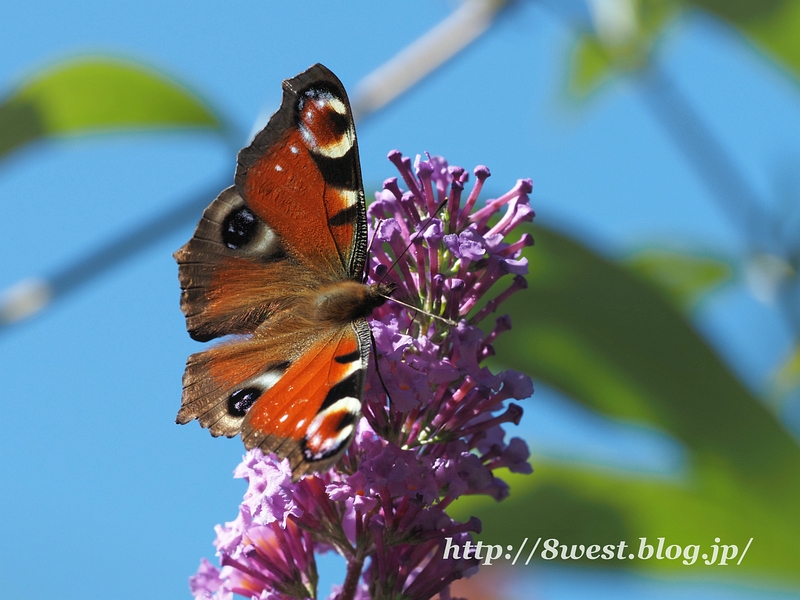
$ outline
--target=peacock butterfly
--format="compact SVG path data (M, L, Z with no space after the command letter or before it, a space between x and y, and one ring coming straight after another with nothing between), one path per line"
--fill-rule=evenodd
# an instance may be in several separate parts
M214 436L241 436L246 448L256 448L288 458L295 478L328 468L342 456L353 437L360 414L372 339L366 318L392 294L390 285L362 283L367 250L366 208L354 124L347 95L339 79L320 63L283 83L283 103L254 141L239 153L234 185L224 190L206 209L190 241L176 252L181 290L181 305L191 337L201 342L233 334L231 339L189 357L183 379L182 403L176 421L182 425L195 419Z

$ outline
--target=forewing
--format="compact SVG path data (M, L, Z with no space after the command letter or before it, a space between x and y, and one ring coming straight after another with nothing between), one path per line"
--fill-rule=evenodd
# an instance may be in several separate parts
M327 274L333 278L361 279L366 251L366 211L354 124L347 95L340 81L326 68L319 64L283 83L284 93L281 107L249 146L239 153L235 182L240 194L251 208L280 236L287 251L312 270Z

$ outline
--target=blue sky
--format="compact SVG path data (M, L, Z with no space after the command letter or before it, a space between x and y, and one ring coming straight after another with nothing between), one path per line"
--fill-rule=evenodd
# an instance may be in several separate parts
M3 424L0 446L0 536L4 541L0 585L8 598L188 598L187 580L203 556L212 556L213 525L233 518L244 487L230 476L243 451L239 440L214 439L195 425L175 426L185 357L199 347L187 337L178 304L177 269L170 254L188 239L195 224L187 223L181 230L29 322L0 336ZM108 135L32 145L0 163L0 204L6 224L0 242L0 290L30 275L47 275L179 201L232 181L236 154L260 113L278 108L281 81L318 61L330 67L349 88L447 15L454 5L441 1L316 3L145 1L122 4L83 0L66 3L37 0L4 6L0 20L0 82L7 91L35 71L67 57L103 53L139 61L177 78L200 94L242 134L232 145L204 133ZM564 229L612 257L654 243L740 257L744 249L738 234L647 110L634 83L610 84L586 106L578 107L563 98L565 63L572 36L564 23L532 3L521 3L482 38L429 79L358 129L365 184L374 187L393 174L385 155L395 147L410 155L426 151L446 156L452 164L491 166L490 190L501 193L522 176L534 179L534 206L541 222ZM800 153L797 85L726 28L698 15L671 30L660 49L663 65L725 145L751 184L769 200L776 175L796 168ZM791 345L776 313L740 289L727 288L706 302L696 324L729 363L756 391ZM535 450L579 461L605 448L600 461L621 467L631 451L613 443L616 427L578 413L544 388L540 405L528 403L522 429ZM629 579L630 597L660 597L733 598L768 597L746 589L648 579ZM620 589L612 576L560 569L530 578L541 599L581 597L580 582L595 589ZM645 437L630 442L655 471L681 457L669 441Z

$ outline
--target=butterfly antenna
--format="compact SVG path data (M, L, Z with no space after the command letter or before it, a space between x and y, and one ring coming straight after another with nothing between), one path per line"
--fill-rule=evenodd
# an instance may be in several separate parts
M405 303L390 296L381 294L381 296L391 301L401 305L414 311L428 316L435 319L439 320L455 328L458 324L454 321L450 319L431 313L407 303Z
M382 219L379 219L375 227L375 229L372 237L370 240L367 250L367 255L370 252L375 240L377 233L377 231L381 225L386 219L380 218Z

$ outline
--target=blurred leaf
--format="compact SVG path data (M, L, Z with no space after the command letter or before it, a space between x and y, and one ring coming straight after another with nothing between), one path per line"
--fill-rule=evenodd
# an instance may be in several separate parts
M795 0L684 0L686 5L702 9L725 21L736 29L773 59L785 65L796 78L800 78L800 11L800 3ZM674 0L658 0L662 2L671 2Z
M630 3L622 2L588 3L593 12L594 30L590 32L581 32L571 53L567 79L569 92L579 99L584 99L599 88L602 83L619 73L636 71L646 66L651 51L666 25L677 13L674 0L638 0Z
M651 282L664 291L668 298L681 310L690 310L695 306L702 296L729 280L734 272L732 265L722 260L694 254L655 249L646 249L625 258L623 263L636 273Z
M0 105L0 157L29 142L48 137L127 129L194 127L221 129L221 120L191 92L162 75L136 64L104 58L87 58L61 64L35 75L10 94Z
M639 70L647 64L649 53L667 26L680 12L680 8L692 7L701 9L719 18L738 30L757 47L773 59L787 67L794 77L800 79L800 5L797 0L634 0L637 28L621 41L605 33L603 20L595 17L595 32L580 34L572 51L568 72L569 91L582 99L597 89L598 85L615 73ZM611 7L611 2L597 5Z
M775 378L777 386L781 393L786 393L792 389L800 387L800 345L798 345L783 365L779 368Z
M461 498L448 512L460 520L476 514L482 520L482 533L477 537L486 544L519 544L524 537L530 537L529 550L540 535L543 540L554 538L564 545L617 544L623 540L628 545L625 554L638 552L641 538L655 547L660 537L665 539L665 546L699 544L701 553L710 553L716 538L723 544L737 544L740 554L750 538L755 538L742 564L736 568L735 576L768 576L791 585L800 586L796 545L798 531L797 502L790 504L787 497L797 486L787 481L787 491L777 497L775 503L751 498L746 488L733 485L710 465L678 483L560 463L534 457L535 472L531 475L510 474L503 477L511 486L511 495L501 503L477 496ZM591 561L584 559L581 564L595 568L621 568L657 571L670 570L681 577L712 576L701 557L694 566L686 566L679 560L635 560ZM734 576L724 570L713 571L714 577ZM573 561L554 560L560 566L569 566ZM537 557L530 564L539 567L543 561Z
M704 9L726 21L738 29L756 45L790 69L795 78L800 78L800 23L800 3L795 0L688 0L689 4Z
M453 508L458 515L477 514L484 522L482 538L489 543L519 543L520 535L556 537L568 544L638 543L639 537L666 537L669 544L702 544L707 551L715 538L743 547L751 536L756 538L737 574L752 570L800 582L795 542L800 536L800 448L779 422L730 371L684 317L657 290L621 266L603 258L564 235L535 226L536 245L525 252L530 262L529 289L512 297L503 307L513 315L514 328L496 340L497 354L505 364L529 374L603 414L626 421L646 424L668 433L685 445L689 457L687 471L679 480L651 479L585 467L534 461L534 476L511 476L512 497L499 505L490 500L470 497ZM676 561L631 561L630 568L687 568Z
M594 35L585 34L579 38L573 50L569 72L569 91L579 98L584 98L596 90L607 78L613 74L613 62L605 49L598 39Z

